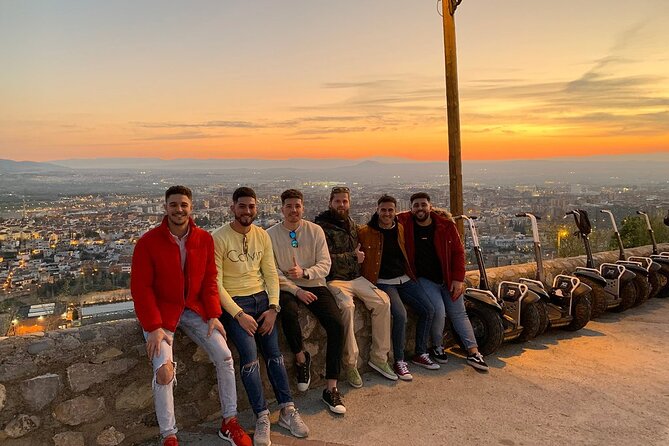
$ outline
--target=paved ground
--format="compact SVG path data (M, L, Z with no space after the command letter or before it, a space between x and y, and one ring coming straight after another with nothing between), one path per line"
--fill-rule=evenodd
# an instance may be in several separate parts
M371 373L364 376L364 388L357 390L341 384L349 413L342 417L330 414L319 401L322 389L314 389L297 397L297 404L311 429L310 442L295 442L279 427L273 427L273 445L324 445L328 442L350 445L505 445L631 445L669 445L669 300L653 299L642 306L620 314L608 313L576 333L554 330L529 343L505 345L495 357L487 358L492 370L487 374L479 373L466 365L463 358L453 355L446 366L435 373L412 367L415 381L392 383ZM191 446L228 444L216 437L217 422L180 434L180 445ZM241 419L243 426L252 426L251 414L243 413ZM273 416L275 422L278 415L275 409Z

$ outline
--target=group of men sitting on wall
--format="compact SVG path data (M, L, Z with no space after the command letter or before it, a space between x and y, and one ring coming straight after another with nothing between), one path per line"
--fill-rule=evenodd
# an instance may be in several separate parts
M234 190L231 208L235 220L210 234L192 221L192 191L184 186L171 186L165 193L165 216L161 224L144 234L136 244L132 262L131 290L137 317L143 329L148 356L154 368L153 391L158 423L164 446L178 445L173 395L177 374L171 346L177 326L207 353L215 366L222 417L219 436L236 446L271 445L269 412L260 374L258 346L280 410L278 424L297 437L307 437L310 431L295 406L275 327L278 316L295 359L298 391L306 391L310 384L311 356L304 346L298 314L300 305L311 311L327 333L325 376L327 383L321 398L332 413L341 414L347 412L337 385L343 366L347 384L358 389L364 384L357 367L359 352L354 330L354 298L358 298L371 313L372 340L368 365L388 380L413 380L404 351L408 305L417 315L415 350L409 362L433 371L448 360L442 345L446 314L468 352L467 363L479 370L488 371L464 307L464 250L452 219L432 210L429 194L422 192L411 195L411 211L397 213L397 200L387 194L379 198L375 213L367 225L358 226L349 215L351 194L348 187L333 187L328 208L311 222L303 219L304 201L302 192L291 188L281 194L283 221L266 230L252 224L257 214L255 191L245 186ZM256 418L253 442L237 421L237 396L232 354L227 342L234 343L239 354L241 380Z

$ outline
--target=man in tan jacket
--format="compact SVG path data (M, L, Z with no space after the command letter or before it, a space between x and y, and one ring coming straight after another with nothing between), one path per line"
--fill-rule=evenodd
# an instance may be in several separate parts
M377 202L377 209L368 224L359 229L358 235L365 257L362 267L362 273L365 278L374 283L390 297L392 321L392 338L394 358L394 370L400 379L407 381L412 380L404 355L407 313L404 304L409 305L417 314L415 353L411 359L412 363L428 369L440 369L439 365L432 360L427 352L427 343L430 329L434 315L434 307L420 285L415 280L415 276L409 267L405 247L403 226L396 221L396 198L384 194Z

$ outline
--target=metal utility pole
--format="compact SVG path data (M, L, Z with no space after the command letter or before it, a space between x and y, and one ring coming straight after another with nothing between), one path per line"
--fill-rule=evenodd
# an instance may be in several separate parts
M448 139L449 151L450 208L452 215L462 215L464 210L463 205L462 168L461 151L459 105L455 24L454 14L462 0L442 0L445 65L445 73L447 108ZM460 236L464 238L464 227L462 219L456 222Z

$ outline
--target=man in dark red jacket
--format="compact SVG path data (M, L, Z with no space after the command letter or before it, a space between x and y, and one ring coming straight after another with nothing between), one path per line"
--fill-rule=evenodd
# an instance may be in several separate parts
M439 215L432 210L429 194L422 192L411 195L411 212L398 213L398 220L404 225L406 253L413 273L434 306L435 313L432 325L431 335L433 346L429 352L437 362L446 363L448 359L441 344L445 325L445 315L447 315L468 352L467 363L476 369L487 371L488 367L479 351L473 329L466 313L463 296L465 269L464 249L455 225L450 216Z
M178 446L177 431L174 409L173 389L176 379L176 364L173 360L172 347L175 329L179 326L185 334L206 351L216 368L219 396L223 418L219 436L236 446L251 446L251 440L237 422L237 395L232 356L226 342L226 333L218 318L222 313L218 291L213 239L209 233L197 227L190 217L192 210L192 192L185 186L172 186L165 193L165 216L161 224L141 237L135 248L132 263L131 288L136 315L142 327L147 344L147 353L152 362L154 373L153 393L157 418L164 446Z

